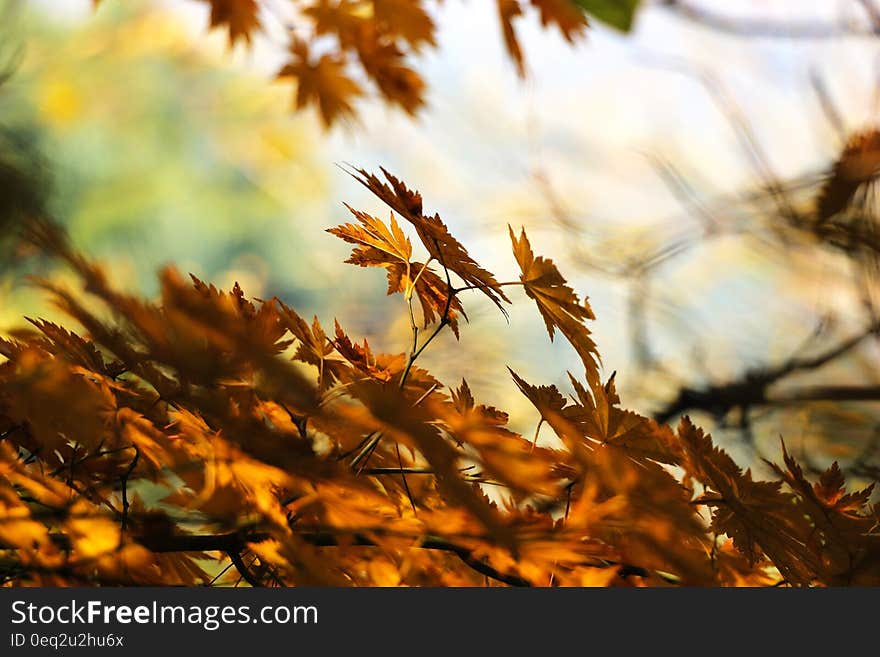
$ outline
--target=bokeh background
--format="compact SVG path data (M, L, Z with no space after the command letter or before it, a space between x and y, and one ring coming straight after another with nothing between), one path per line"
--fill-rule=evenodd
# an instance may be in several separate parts
M5 132L36 147L52 190L48 203L81 250L106 262L119 286L153 295L156 269L167 263L228 288L237 280L251 297L277 296L329 325L336 317L352 336L367 337L376 350L405 351L410 329L401 297L385 297L385 275L343 264L349 249L323 230L348 219L342 201L384 217L386 210L337 166L343 162L373 170L383 165L419 190L479 262L504 281L517 279L506 226L525 227L537 252L551 256L579 292L588 295L597 317L593 327L607 375L615 370L625 405L671 420L686 409L738 457L760 468L762 455L777 458L779 436L817 468L838 457L858 478L876 475L874 446L880 424L876 399L801 399L797 392L823 386L880 387L878 342L870 335L821 366L794 368L771 382L777 394L795 402L676 408L682 390L710 391L795 362L802 364L863 333L872 320L876 283L869 264L803 236L785 222L784 205L807 213L849 134L876 126L880 99L880 46L864 2L853 0L704 0L689 3L729 22L709 24L662 2L645 2L628 35L597 24L577 48L532 21L521 28L531 75L521 81L503 50L493 2L448 0L436 14L440 44L417 62L430 88L427 108L414 119L377 101L365 105L357 123L325 130L312 112L293 112L291 86L271 79L285 55L269 37L229 51L225 34L209 31L206 5L185 0L104 0L96 12L89 0L45 0L3 4L0 61L15 74L0 90L0 124ZM566 344L551 344L531 302L515 289L509 322L476 294L463 299L471 320L458 343L447 335L423 355L424 366L453 386L464 375L481 400L510 410L514 427L530 435L537 419L531 407L519 401L505 365L529 379L568 387L566 372L579 362ZM5 267L0 284L0 328L15 327L24 315L58 317L25 277L48 272L50 262Z

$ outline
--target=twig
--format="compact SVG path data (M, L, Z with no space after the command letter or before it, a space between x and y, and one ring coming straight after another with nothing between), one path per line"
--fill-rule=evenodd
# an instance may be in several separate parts
M245 564L239 552L232 550L234 551L228 551L227 554L238 572L243 579L254 588L264 587L264 584L257 578L253 574Z
M846 128L845 122L831 95L830 91L824 81L815 70L810 73L810 79L812 87L815 92L824 116L835 132L841 144L845 144L848 137L848 132Z
M523 286L523 281L509 281L507 282L488 284L474 284L456 288L452 288L453 295L462 291L482 289L510 286Z
M415 343L413 349L409 354L399 385L402 390L413 365L416 360L427 347L449 322L449 314L451 307L452 300L458 291L452 286L449 270L445 264L439 244L435 238L433 241L438 252L438 256L440 263L444 270L447 284L447 292L445 306L439 321L435 329L423 343L421 347L415 348Z
M407 474L404 470L403 466L401 453L399 444L395 442L395 448L397 460L400 471L399 473L401 477L404 489L414 514L417 513L415 502L408 484L407 478Z
M129 503L127 495L127 486L128 480L137 465L140 454L138 446L133 444L129 447L134 448L135 454L125 473L121 476L122 513L120 539L121 546L127 526Z

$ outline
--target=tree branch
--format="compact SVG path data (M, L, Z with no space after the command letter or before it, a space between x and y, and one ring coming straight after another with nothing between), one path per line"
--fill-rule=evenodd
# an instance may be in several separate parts
M235 568L244 580L253 587L257 588L265 586L257 577L256 578L244 562L239 551L229 551L227 554Z
M179 552L220 551L226 552L243 578L254 586L260 586L260 583L254 584L251 580L257 581L241 560L240 553L249 543L262 542L270 537L264 533L232 532L223 534L209 535L161 535L133 537L137 542L153 552L162 553ZM413 547L448 552L454 554L473 570L492 579L512 586L521 587L532 586L529 581L516 575L501 572L485 562L474 557L471 549L438 537L429 536ZM344 536L328 530L297 531L297 538L317 547L335 547L341 544L368 547L377 547L376 542L362 533L348 534Z
M663 424L677 416L693 410L710 412L717 417L722 417L735 408L747 408L753 406L788 405L813 401L880 401L880 386L829 385L806 387L773 396L768 388L793 374L815 370L844 355L855 348L870 336L876 336L880 330L880 324L872 324L863 331L816 356L807 358L793 357L775 368L746 372L742 379L700 389L686 387L681 389L676 398L654 414L654 419Z

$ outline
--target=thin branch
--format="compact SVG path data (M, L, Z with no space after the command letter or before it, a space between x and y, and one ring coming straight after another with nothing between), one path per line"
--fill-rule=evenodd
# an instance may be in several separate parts
M361 472L368 462L370 457L376 448L382 436L381 432L375 431L368 435L369 439L359 453L352 460L350 464L351 468L357 468L359 464L358 472Z
M433 383L413 404L413 408L418 406L437 389L441 385L438 383Z
M462 291L493 288L508 286L523 286L523 281L510 281L508 282L490 284L474 284L456 288L452 288L453 292L453 295Z
M452 300L458 291L452 286L451 281L450 272L443 259L439 244L435 238L434 241L435 247L438 252L440 263L444 270L447 284L447 290L445 306L439 321L435 329L423 343L420 347L410 352L403 372L401 377L400 388L403 388L413 365L416 360L427 347L449 322L449 315L451 308Z
M811 71L810 78L812 87L815 92L824 116L835 132L841 144L845 144L848 138L848 133L844 119L835 102L823 78L815 71Z
M672 70L695 78L702 86L721 114L731 127L743 151L750 160L752 165L777 207L778 213L793 225L798 225L799 216L790 202L783 183L776 174L749 121L744 112L729 94L719 79L710 71L692 66L691 64L668 57L649 62L650 66Z
M227 572L234 567L234 563L230 558L230 563L225 566L220 572L211 579L207 586L212 586Z
M645 155L658 175L686 212L695 214L699 217L707 234L713 234L718 228L718 222L711 212L701 201L689 182L679 171L672 162L657 154L645 153Z
M243 579L254 588L264 587L264 584L256 577L252 573L249 568L245 565L240 553L234 550L226 552L238 572Z
M129 446L134 449L135 454L125 473L121 476L122 513L120 539L120 544L122 543L127 526L128 512L130 506L127 495L127 488L128 480L136 467L140 456L140 451L136 444Z
M415 515L417 512L416 505L407 480L407 474L404 470L399 443L395 443L395 448L398 465L400 470L399 473L401 477L404 489L413 512Z
M375 476L393 475L398 476L402 474L419 475L434 475L435 471L430 468L404 467L396 468L378 467L364 470L364 474Z
M240 552L249 543L256 543L269 539L268 535L259 533L234 532L225 534L211 535L167 535L138 537L137 542L156 553L214 551L220 550L226 552L240 574L251 586L258 587L264 586L247 567L241 559ZM428 536L413 547L424 549L449 552L456 555L464 563L476 572L511 586L522 587L532 586L529 581L514 574L502 573L487 563L473 556L471 549L438 537ZM335 547L341 544L365 547L374 547L378 544L363 533L341 534L326 530L298 531L297 538L317 547Z

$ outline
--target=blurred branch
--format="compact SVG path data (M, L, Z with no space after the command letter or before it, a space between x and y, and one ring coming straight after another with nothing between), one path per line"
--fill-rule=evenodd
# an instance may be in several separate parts
M658 154L646 153L646 156L660 178L686 211L689 211L700 219L706 234L713 234L718 228L718 221L709 209L702 203L694 189L673 163Z
M776 395L771 394L769 388L794 374L816 370L843 356L857 347L868 337L880 335L880 324L869 325L865 330L816 356L807 358L793 357L775 368L747 371L741 379L700 389L685 387L681 389L675 399L653 415L659 423L665 423L678 416L694 410L706 411L719 418L736 408L746 410L753 406L794 404L812 401L880 401L880 386L833 385L808 387Z
M874 5L872 0L857 0L871 20L874 27L874 33L877 34L880 30L880 10Z
M668 57L656 57L648 62L649 66L666 69L694 78L703 88L732 129L744 154L749 158L751 166L762 182L762 186L770 195L777 206L778 214L791 223L798 223L799 217L785 192L783 183L775 172L768 157L754 131L751 123L743 110L726 89L722 82L713 72L696 67L692 63Z
M681 0L658 0L655 4L682 18L710 29L741 37L764 38L819 39L839 38L845 36L871 36L880 35L880 12L867 0L857 0L869 17L871 24L867 25L851 22L839 22L831 23L814 20L781 20L769 18L748 18L729 16L689 1Z
M823 78L814 70L810 75L811 84L819 101L820 106L824 115L837 135L841 145L845 143L848 137L848 132L842 115L833 99L829 90Z

